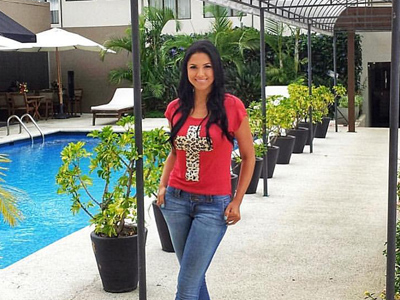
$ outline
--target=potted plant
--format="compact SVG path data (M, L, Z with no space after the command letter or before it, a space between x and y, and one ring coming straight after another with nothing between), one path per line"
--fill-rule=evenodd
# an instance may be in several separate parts
M247 109L249 120L249 124L253 135L257 142L262 140L262 125L263 125L262 121L263 119L261 107L261 102L252 101ZM267 139L267 144L265 150L267 154L268 178L272 178L275 168L279 153L279 147L272 145ZM255 151L261 152L264 149L258 149L259 145L256 145ZM261 170L260 178L263 178L263 170Z
M293 153L303 153L304 147L306 143L307 139L309 135L309 126L305 127L301 126L301 122L307 119L311 105L311 98L309 94L308 87L300 84L291 84L288 86L289 98L290 105L293 112L294 119L293 117L292 127L288 130L288 134L296 137L295 144L293 149Z
M271 96L266 99L266 117L267 115L266 125L268 132L269 144L279 147L279 151L277 160L277 164L289 164L295 141L295 137L291 135L287 134L287 129L291 127L293 122L294 116L294 112L291 106L289 99L282 96Z
M349 123L348 122L348 97L347 95L343 95L339 98L337 110L338 108L338 123L345 124ZM355 116L356 120L358 118L363 101L363 97L361 95L357 94L356 96L355 94Z
M256 193L257 188L259 180L261 176L263 163L263 159L264 155L267 151L267 148L260 139L262 132L262 113L260 107L256 102L252 102L247 109L247 113L249 118L249 123L251 131L253 136L254 141L254 146L256 159L253 174L249 185L246 191L246 194L252 194ZM232 172L238 176L240 175L241 160L240 153L238 149L233 151L232 168Z
M111 292L124 292L136 289L138 281L136 207L136 162L140 157L135 146L135 139L133 127L133 117L125 117L116 123L124 127L125 131L121 133L114 132L111 126L106 126L100 131L92 131L88 136L99 139L98 143L91 153L86 150L84 142L70 143L61 152L62 164L56 176L56 181L59 186L58 192L71 195L71 210L75 214L82 210L90 216L90 222L94 227L91 237L93 247L104 290ZM164 158L161 149L165 143L165 132L161 128L143 132L143 162L145 185L144 189L146 194L153 190L160 172L159 166ZM90 192L89 188L93 181L93 173L104 183L104 189L100 199L96 199ZM85 168L84 161L89 161L89 166Z
M265 146L264 146L262 142L260 143L254 143L254 145L256 160L252 177L249 185L246 191L246 194L252 194L256 193L257 188L259 180L261 176L262 169L263 163L263 158L266 151L267 151ZM233 173L239 176L240 173L241 161L240 153L237 150L233 151L232 169Z
M329 107L334 103L335 99L335 95L340 97L346 93L346 89L341 85L333 86L334 93L332 93L331 89L325 86L313 87L312 94L313 122L315 120L315 132L314 136L317 138L325 138L328 130L330 119L328 116L329 111Z

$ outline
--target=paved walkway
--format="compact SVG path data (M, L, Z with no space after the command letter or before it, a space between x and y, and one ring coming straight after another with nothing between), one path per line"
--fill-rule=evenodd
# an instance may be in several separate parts
M314 140L314 153L310 155L308 145L304 154L293 154L290 165L277 165L273 179L268 180L270 197L262 197L262 180L256 195L246 195L242 207L242 221L229 229L208 272L209 289L213 300L291 300L361 300L365 290L379 293L385 285L385 258L382 253L386 236L387 183L388 165L388 129L357 128L357 133L348 133L346 127L340 127L340 132L336 133L331 126L327 138ZM121 294L111 294L103 291L91 248L89 234L91 228L85 228L0 271L0 300L24 299L35 300L85 300L138 299L138 291ZM147 300L173 300L178 265L174 255L161 250L151 209L146 215L149 232L147 244ZM89 117L67 122L68 128L87 126L91 129ZM63 127L59 119L40 123L42 128ZM145 119L143 127L149 128L166 121ZM150 207L150 200L146 200L146 207ZM74 122L82 122L79 126Z

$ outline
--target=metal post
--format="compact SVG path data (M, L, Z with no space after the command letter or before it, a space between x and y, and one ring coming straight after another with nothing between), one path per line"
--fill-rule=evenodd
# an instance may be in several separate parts
M311 37L311 23L309 23L308 26L308 79L309 95L312 95L312 47L311 42L312 44ZM312 108L310 105L309 110L309 120L310 124L309 128L310 146L310 153L313 153L313 140L314 136L312 113Z
M356 85L355 78L355 31L348 31L348 54L347 52L348 60L348 90L347 88L348 96L348 132L355 132L355 83Z
M388 206L387 251L386 293L386 300L394 300L395 292L395 275L396 253L396 227L397 197L396 193L397 185L398 144L399 112L399 102L400 58L398 54L400 50L400 42L399 38L400 30L400 9L399 0L394 0L392 11L393 15L392 26L391 68L390 97L390 130L389 153L389 171Z
M261 76L261 88L262 110L263 120L262 124L263 140L263 146L267 146L268 142L267 138L266 125L266 96L265 89L266 85L265 60L265 38L264 11L261 5L262 5L260 0L260 54ZM268 196L268 159L267 161L268 154L264 152L263 161L263 196Z
M337 36L336 32L334 32L333 39L333 59L334 77L334 86L338 85L337 84ZM335 126L335 132L338 132L338 119L337 112L338 100L336 94L335 97L334 108Z
M132 40L133 70L134 98L135 132L135 145L141 157L143 153L142 132L142 116L141 93L140 65L139 24L138 0L130 0L131 8ZM139 286L139 300L147 300L146 289L146 272L145 249L144 205L144 191L143 168L143 159L139 158L136 162L136 184L138 235L138 264Z

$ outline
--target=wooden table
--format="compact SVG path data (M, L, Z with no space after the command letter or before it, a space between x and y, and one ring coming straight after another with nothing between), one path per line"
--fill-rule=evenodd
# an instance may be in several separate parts
M39 110L40 105L41 101L41 100L45 98L44 96L28 95L27 94L27 98L28 104L33 104L34 108L34 111L33 118L39 120L41 119L41 116Z

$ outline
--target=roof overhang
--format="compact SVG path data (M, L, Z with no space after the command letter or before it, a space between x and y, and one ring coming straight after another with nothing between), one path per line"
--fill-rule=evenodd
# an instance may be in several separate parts
M331 35L337 30L375 31L386 30L391 30L391 19L392 1L386 0L283 0L202 0L204 1L237 10L243 12L260 16L260 9L264 9L264 17L283 22L287 24L306 29L310 26L312 31L321 33Z

